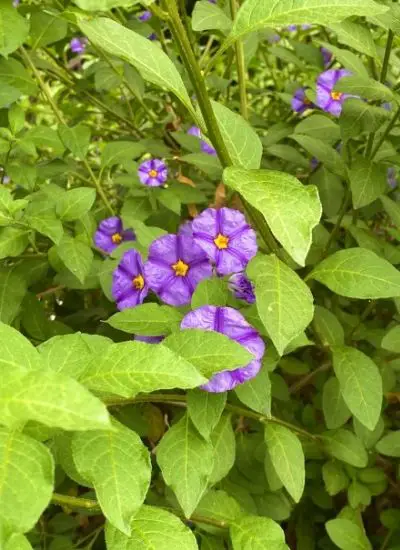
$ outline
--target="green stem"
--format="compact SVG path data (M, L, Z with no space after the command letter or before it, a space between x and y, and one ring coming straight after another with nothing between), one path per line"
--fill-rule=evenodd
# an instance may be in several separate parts
M62 506L66 506L72 508L76 508L87 509L95 511L101 511L100 507L97 501L89 499L82 498L66 495L55 493L53 493L51 500L52 504L57 504Z
M235 44L235 48L237 68L239 86L240 106L240 112L244 119L248 120L248 108L247 104L246 83L246 74L244 52L243 43L241 39L238 39ZM235 20L236 15L237 11L237 5L236 0L230 0L230 8L231 12L232 20Z

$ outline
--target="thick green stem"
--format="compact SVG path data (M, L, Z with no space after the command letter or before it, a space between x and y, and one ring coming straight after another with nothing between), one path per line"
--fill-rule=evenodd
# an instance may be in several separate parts
M235 47L237 70L239 87L240 103L240 111L242 116L247 120L248 118L247 93L246 95L246 74L244 52L243 43L241 39L240 39L235 42ZM230 0L230 7L232 19L233 21L235 19L237 11L237 5L236 0Z

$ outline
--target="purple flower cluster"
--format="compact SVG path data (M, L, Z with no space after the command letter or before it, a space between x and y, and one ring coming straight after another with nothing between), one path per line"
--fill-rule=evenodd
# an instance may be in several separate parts
M202 138L202 137L200 128L199 128L195 126L191 126L187 132L188 135L192 135L200 139L201 141L201 148L202 152L207 153L205 154L216 156L216 150L209 144L204 140L200 138Z

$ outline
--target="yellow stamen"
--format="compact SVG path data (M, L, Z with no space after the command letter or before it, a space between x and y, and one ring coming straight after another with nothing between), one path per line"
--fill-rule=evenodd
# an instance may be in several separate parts
M218 249L224 249L228 248L229 238L219 233L215 239L214 238L214 242Z
M149 170L148 174L151 178L155 178L159 175L158 174L157 170L151 169L153 170Z
M185 277L189 269L189 265L179 259L178 262L172 265L172 269L175 271L175 275L178 276Z
M137 290L142 290L144 286L144 278L141 276L143 275L137 275L132 281L133 287Z
M343 95L343 93L342 92L332 91L331 94L330 93L332 99L337 101L340 100Z
M114 233L111 238L113 243L118 244L120 244L122 242L123 238L121 234L119 233Z

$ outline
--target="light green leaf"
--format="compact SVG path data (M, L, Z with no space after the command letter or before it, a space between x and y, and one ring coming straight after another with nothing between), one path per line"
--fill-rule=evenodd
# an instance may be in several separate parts
M54 473L54 466L52 456L46 446L20 433L0 428L0 519L17 532L25 532L32 529L49 503L53 491Z
M166 484L172 488L186 517L189 518L197 506L207 487L214 464L212 444L204 440L196 431L192 425L187 413L179 422L171 427L162 439L157 449L157 461L161 469Z
M131 524L131 534L129 538L109 523L106 526L106 542L108 550L154 550L158 549L167 550L197 550L198 548L195 536L191 530L180 520L173 514L159 508L144 505L132 519Z
M95 18L90 20L80 19L79 24L80 29L90 41L108 53L124 60L133 65L137 69L144 79L156 85L164 88L174 93L191 112L194 112L190 99L181 77L172 60L155 44L145 37L138 34L110 19L104 18Z
M226 403L226 392L220 393L211 393L198 389L194 389L187 393L187 409L191 420L198 431L206 440L210 440L210 436L220 419Z
M66 37L68 30L68 22L60 17L53 16L40 10L32 13L30 19L30 32L31 46L33 50L43 47L61 40Z
M195 369L193 365L181 356L162 344L155 345L136 341L113 344L95 356L80 379L83 384L93 390L112 394L124 397L132 397L140 392L147 393L159 389L169 389L178 388L187 389L196 387L205 383L206 379Z
M322 405L326 426L330 429L335 429L341 427L349 420L351 413L346 404L341 393L339 381L335 377L331 377L324 384L322 396Z
M333 142L340 138L340 133L338 124L326 116L318 114L313 114L303 119L295 126L295 134L305 134L317 139L328 140L328 137Z
M24 372L38 370L41 366L40 357L36 348L17 330L3 323L0 323L0 345L1 349L0 360L0 378L4 380L5 374L9 378L11 374L19 375Z
M329 310L321 306L316 306L314 313L313 326L321 341L324 346L344 345L344 329L335 315Z
M381 437L385 428L384 422L381 416L374 430L372 431L369 430L355 418L353 418L353 424L354 430L358 438L359 438L366 449L370 449L375 446L377 442Z
M214 484L218 482L228 474L235 462L236 450L236 444L235 435L232 427L231 416L227 414L223 414L219 422L211 435L211 440L213 447L214 464L212 472L210 476L210 483Z
M20 90L5 83L2 83L0 90L0 108L6 108L12 103L16 101L22 94ZM2 139L0 143L1 143L1 152L7 153L9 149L9 142Z
M346 474L341 464L335 461L328 461L323 465L322 472L325 487L329 495L333 496L346 489L349 483L349 479Z
M57 131L52 128L45 126L41 125L37 125L30 129L26 132L25 137L31 141L39 149L49 149L57 155L60 155L64 152L65 148L59 137Z
M182 314L172 307L166 306L160 306L154 303L143 304L131 309L126 309L110 317L106 322L116 329L133 334L152 336L162 336L170 333L170 332L179 328L182 318Z
M27 224L40 233L50 238L55 244L59 244L63 235L63 227L59 219L56 218L54 204L47 200L39 199L37 200L31 201L26 209L24 218Z
M381 347L385 349L394 353L400 353L400 326L398 325L391 328L385 335L381 343Z
M399 297L400 293L400 272L388 262L371 251L360 248L351 248L336 252L318 264L309 277L317 280L334 292L340 295L352 298L367 299Z
M346 173L346 168L341 156L339 154L333 147L320 139L317 139L308 135L294 134L292 137L296 142L320 162L324 164L327 169L343 178Z
M336 33L339 42L351 47L362 53L375 58L377 55L376 47L371 32L369 28L360 24L352 22L351 20L346 20L335 24L329 25L332 30Z
M201 0L196 3L192 15L192 29L199 32L209 30L219 30L226 35L230 30L232 26L232 21L221 8L216 5L205 0Z
M0 259L17 256L24 251L28 244L28 234L29 232L25 229L21 229L10 227L6 227L1 229L0 230Z
M0 82L3 86L5 84L14 88L27 95L36 95L37 91L37 85L24 66L18 61L12 58L0 59Z
M332 349L333 357L333 365L335 373L340 383L341 393L346 404L354 416L370 430L374 429L378 421L381 411L383 395L382 384L382 379L378 369L374 362L366 355L357 349L350 347L340 347L336 346Z
M31 165L21 162L13 162L7 166L7 171L13 182L23 187L29 191L34 191L35 185L37 178L37 168L35 165Z
M108 11L116 7L131 7L139 2L136 0L73 0L76 5L83 10L90 11ZM143 3L146 4L146 2Z
M394 457L400 457L400 431L393 431L388 433L377 443L376 448L378 452L387 456Z
M64 221L73 221L79 219L91 209L96 197L96 193L94 189L86 188L76 188L68 191L62 195L56 204L56 211L58 216Z
M337 215L343 202L344 194L344 190L341 178L337 175L329 171L325 166L321 166L318 170L314 170L310 177L310 183L317 186L324 213L328 218Z
M325 47L331 51L337 60L346 68L352 71L352 73L361 75L368 78L369 74L367 70L359 56L350 51L346 49L339 48L328 42L319 41L319 44ZM344 103L346 103L351 100L348 100Z
M245 366L255 357L251 353L239 343L231 339L224 334L211 331L203 331L199 329L186 329L180 332L176 332L166 338L163 342L163 344L177 354L185 359L192 364L200 371L202 375L209 378L215 373L227 370L231 370Z
M309 289L296 273L274 255L256 257L251 261L247 269L247 273L255 285L255 291L258 314L274 344L278 352L282 355L289 342L302 333L312 320L314 311L313 304L313 297Z
M330 538L337 546L343 550L371 550L372 547L359 525L348 519L341 518L337 518L326 522L326 529Z
M388 197L384 196L383 195L380 199L386 212L391 218L394 223L397 227L398 228L400 228L400 207L398 204Z
M129 536L131 532L131 519L144 502L149 486L151 478L151 465L149 452L137 434L121 424L113 421L113 430L107 431L94 431L83 435L75 433L72 444L74 462L80 474L92 484L95 489L97 498L104 514L110 523L125 534Z
M73 127L69 127L61 124L58 128L58 134L65 147L75 156L81 160L85 158L89 147L91 136L91 132L89 127L82 123Z
M82 283L83 283L90 271L93 259L93 253L90 247L78 239L71 237L65 234L56 249L56 251L59 257L69 271Z
M317 188L311 185L304 186L294 176L279 172L264 170L248 171L235 167L229 167L224 172L224 181L228 186L237 191L254 207L262 213L274 235L295 261L301 265L305 265L305 259L311 245L313 228L318 224L322 213L322 209L318 196Z
M376 101L391 101L394 99L393 92L383 84L375 80L357 75L353 76L344 76L336 83L334 90L359 96L365 99Z
M325 433L323 437L323 441L325 449L329 454L335 458L358 468L363 468L367 466L368 460L368 455L361 442L351 431L342 428L335 431Z
M243 514L240 506L235 499L222 490L214 490L210 489L203 497L196 508L195 515L199 515L203 517L213 519L219 522L225 523L226 526L235 522ZM207 524L200 523L201 529L216 535L221 534L221 528Z
M278 476L289 493L296 502L299 502L304 489L305 479L305 462L303 450L300 442L297 436L287 428L278 424L267 423L265 427L265 439L270 457L273 465Z
M22 301L27 289L27 284L22 274L18 274L12 269L0 268L0 320L2 323L11 324L14 319L19 312Z
M386 171L384 167L368 160L364 157L356 157L352 162L351 168L349 170L349 176L354 208L358 209L369 204L386 192L387 188L387 180Z
M4 550L33 550L28 540L24 535L20 534L12 534L8 539L4 548Z
M191 307L195 309L204 305L226 306L229 294L226 282L218 278L203 279L197 286L192 296Z
M29 28L29 24L27 20L19 14L17 10L13 7L12 3L7 0L0 0L0 55L6 57L20 47L28 36Z
M138 157L146 151L145 145L141 142L127 141L117 141L113 142L107 143L102 153L101 163L103 170L106 166L111 167L117 164L123 164L124 162L131 161Z
M390 112L382 108L367 103L359 99L348 98L343 104L342 112L339 121L342 138L345 139L356 136L363 132L374 132L381 128L383 124L387 122L390 117Z
M271 415L271 383L269 377L267 368L262 368L256 377L241 384L235 388L235 392L241 402L243 403L251 409L256 411L264 415L269 416Z
M44 342L38 347L44 367L49 370L65 374L73 378L78 378L83 372L91 359L93 354L80 332L73 334L61 335L51 338Z
M274 521L270 518L255 516L245 516L234 523L231 527L230 532L233 548L233 550L289 550L289 548L285 543L285 534L282 528Z

